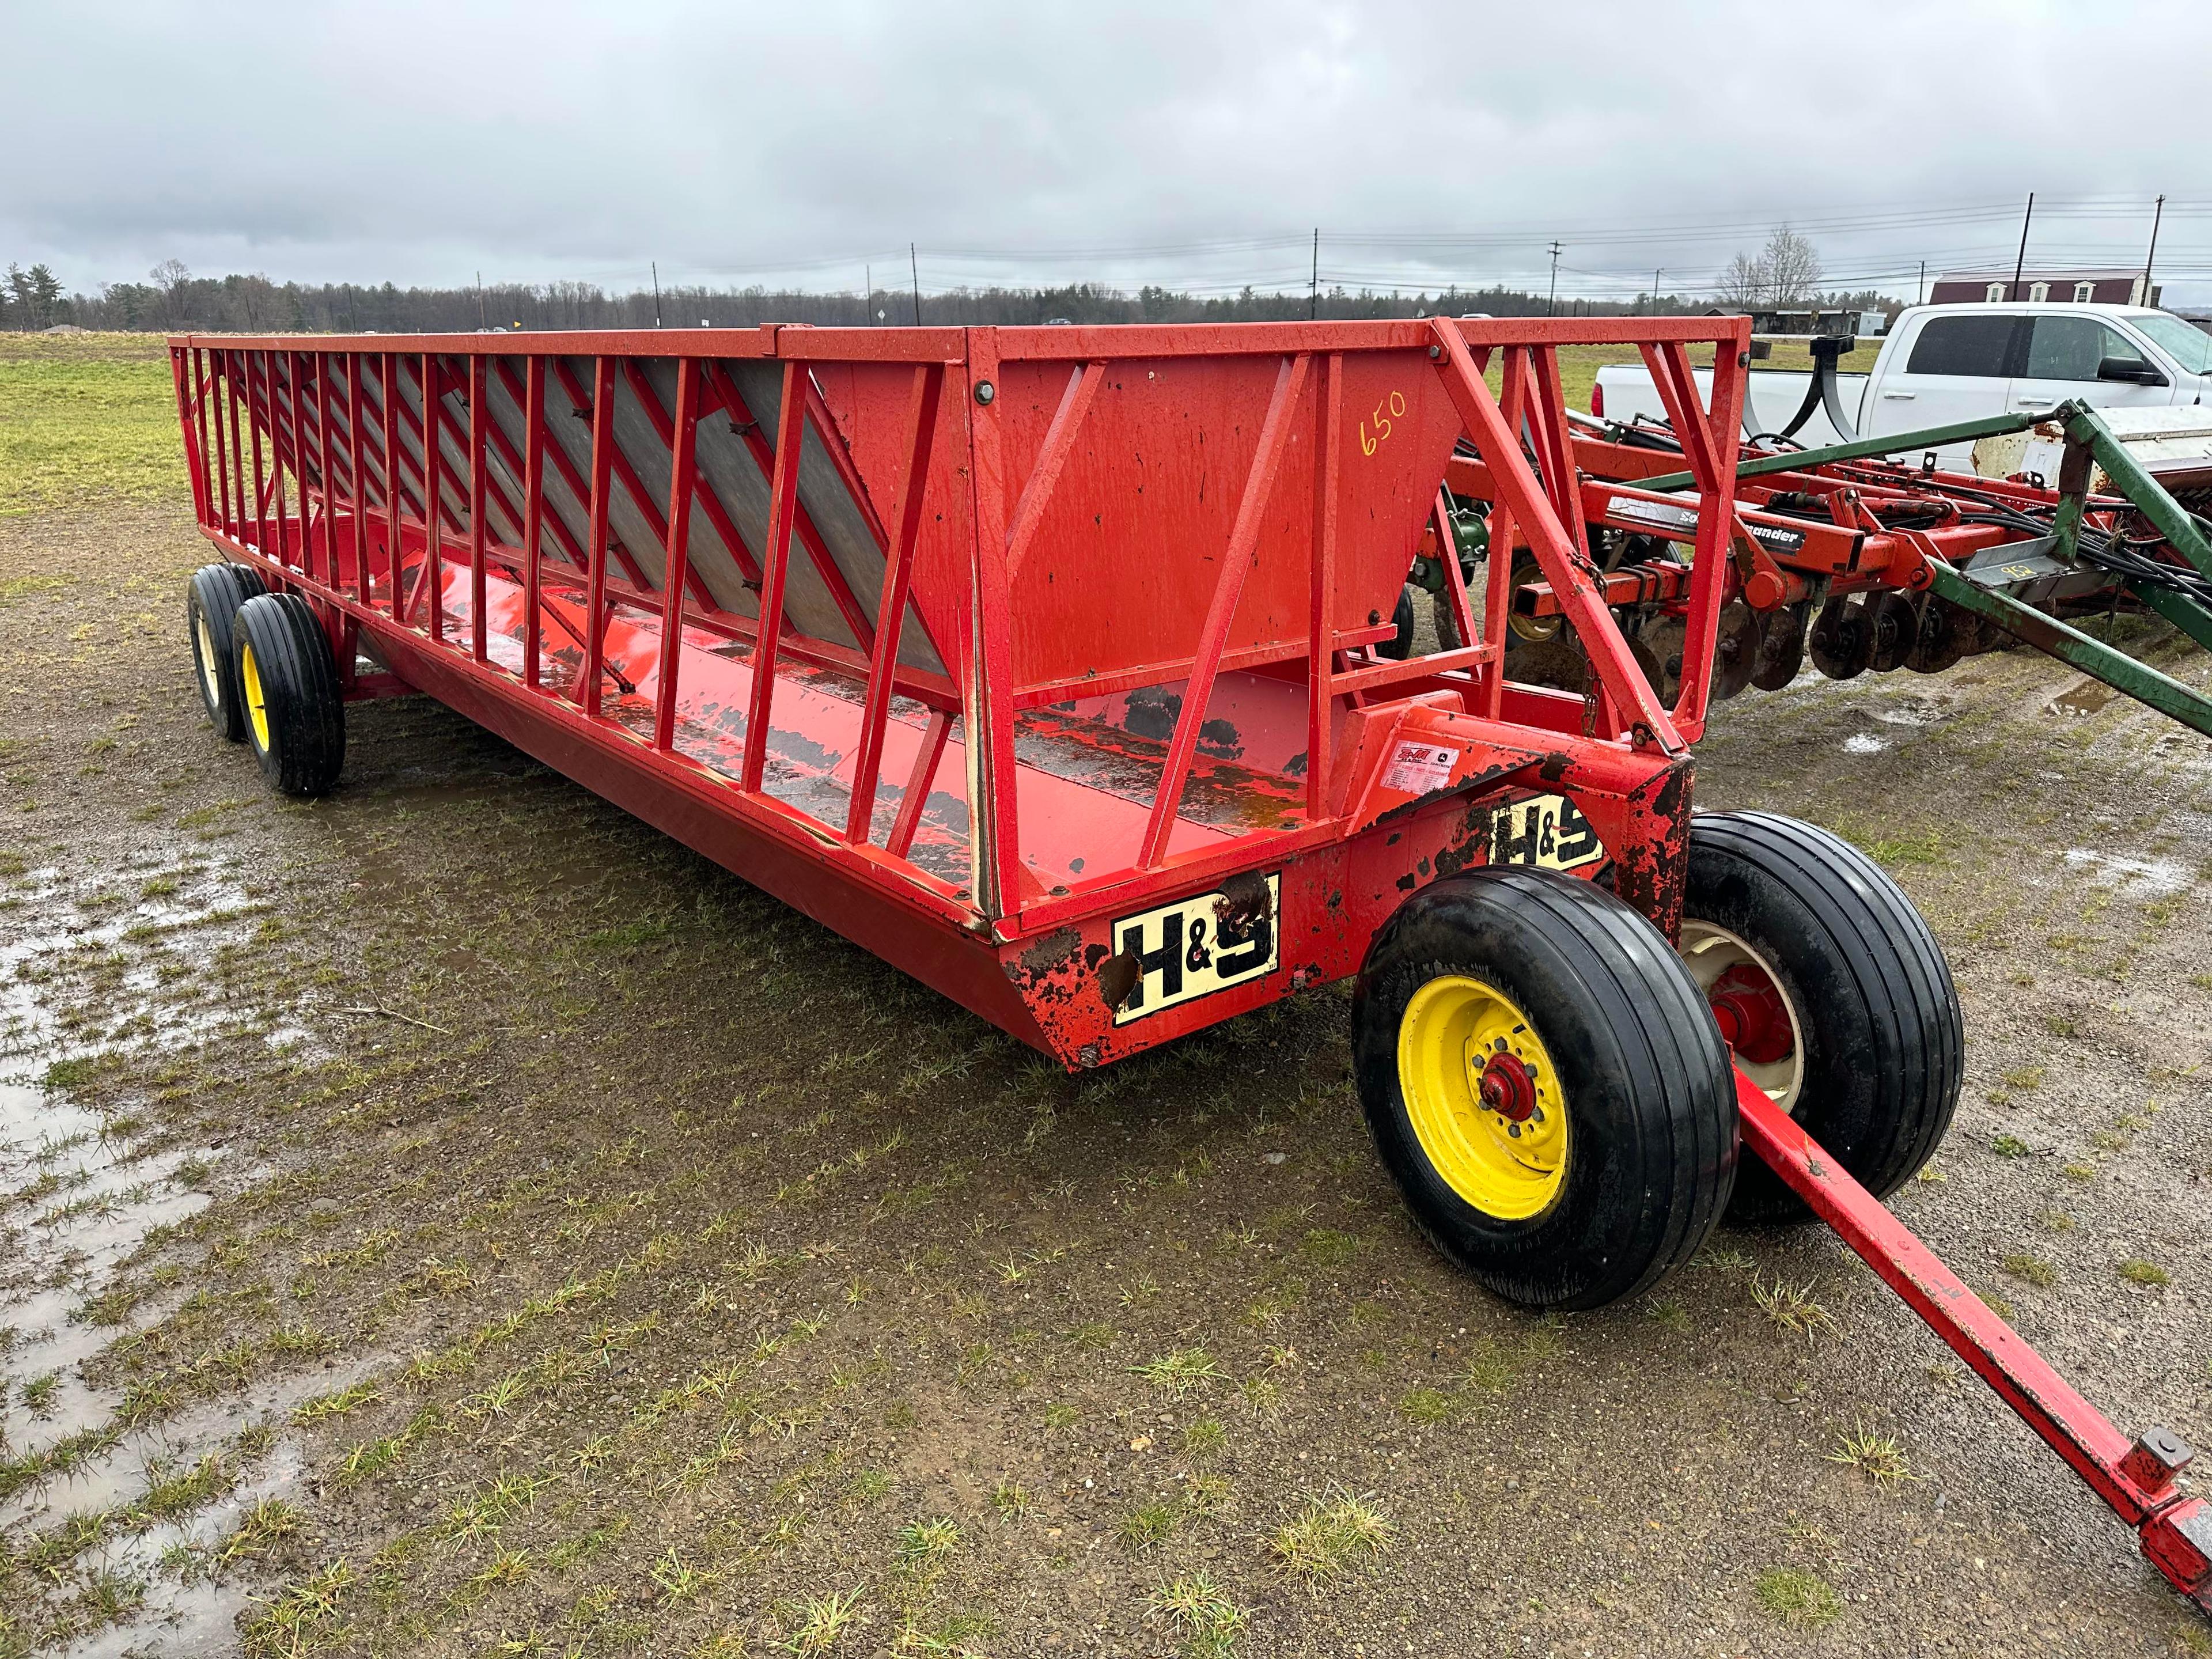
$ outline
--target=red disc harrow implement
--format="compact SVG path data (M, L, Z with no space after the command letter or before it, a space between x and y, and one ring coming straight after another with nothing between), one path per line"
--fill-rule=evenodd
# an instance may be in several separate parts
M315 793L337 778L349 700L409 690L430 695L1073 1068L1102 1065L1309 988L1352 975L1358 1091L1379 1152L1424 1233L1487 1286L1528 1305L1590 1308L1643 1289L1694 1252L1723 1214L1826 1219L2084 1476L2182 1594L2212 1602L2212 1520L2174 1482L2188 1449L2162 1430L2125 1439L1941 1267L1878 1201L1923 1164L1948 1127L1960 1079L1960 1007L1940 947L1881 870L1824 831L1763 814L1692 814L1692 743L1703 731L1723 604L1737 591L1737 465L1747 322L1415 321L1224 327L823 330L173 341L178 406L201 529L228 556L192 580L187 623L207 712L284 790ZM1673 400L1693 557L1672 577L1681 666L1662 698L1615 619L1611 579L1595 562L1555 348L1639 344ZM1408 560L1453 511L1444 483L1479 468L1492 546L1528 549L1541 596L1589 664L1579 692L1522 682L1504 648L1518 586L1503 557L1471 593L1456 559L1441 560L1445 647L1409 656L1399 617ZM1690 367L1692 345L1716 354L1709 399Z

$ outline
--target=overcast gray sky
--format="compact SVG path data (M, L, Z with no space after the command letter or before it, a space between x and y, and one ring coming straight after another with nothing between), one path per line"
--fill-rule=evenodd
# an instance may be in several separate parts
M258 270L272 278L436 284L574 277L629 289L658 260L662 278L858 289L867 261L884 282L917 241L925 288L998 279L1304 287L1316 225L1324 284L1542 283L1547 239L1561 240L1560 292L1609 296L1708 287L1730 253L1786 219L1814 240L1833 284L1913 293L1916 265L2011 264L2025 193L2039 193L2029 262L2142 264L2153 196L2169 198L2158 264L2172 302L2212 299L2212 3L1887 3L1822 8L1572 0L1513 3L1091 3L818 0L761 5L638 0L622 4L199 0L191 5L0 0L9 87L1 111L0 259L49 262L73 289L134 278L173 256L202 274Z

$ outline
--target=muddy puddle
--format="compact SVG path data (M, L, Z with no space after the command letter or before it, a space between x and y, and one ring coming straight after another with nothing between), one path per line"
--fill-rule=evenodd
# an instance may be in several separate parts
M264 907L247 891L243 860L183 856L152 851L86 878L31 867L9 884L0 942L0 1544L33 1565L52 1607L98 1605L116 1614L58 1650L73 1655L232 1651L247 1589L238 1575L211 1575L206 1565L248 1510L297 1484L298 1449L278 1431L301 1399L344 1383L326 1370L222 1399L125 1431L119 1390L88 1381L86 1370L108 1349L174 1311L183 1291L116 1293L121 1270L148 1242L203 1210L216 1182L249 1177L221 1145L155 1144L144 1100L105 1098L100 1110L79 1103L71 1091L125 1057L185 1053L205 1043L249 1042L283 1050L309 1041L307 1030L256 1003L228 996L206 966L251 939ZM234 1476L204 1503L163 1499L210 1459ZM240 1436L258 1423L258 1455L240 1455Z

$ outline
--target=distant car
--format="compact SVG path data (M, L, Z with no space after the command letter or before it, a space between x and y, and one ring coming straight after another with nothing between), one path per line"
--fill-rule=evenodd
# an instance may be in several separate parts
M1056 317L1046 319L1044 325L1050 326L1074 326L1073 319L1066 317Z

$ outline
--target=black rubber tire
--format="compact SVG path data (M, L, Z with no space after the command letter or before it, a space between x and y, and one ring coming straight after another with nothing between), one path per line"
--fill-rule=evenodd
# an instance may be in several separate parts
M1390 640L1378 643L1376 648L1381 656L1404 661L1411 655L1414 641L1416 625L1412 588L1409 585L1401 587L1392 617L1395 632Z
M1949 1129L1963 1073L1963 1026L1960 1001L1941 945L1903 890L1865 854L1824 830L1775 814L1746 812L1695 815L1690 831L1685 915L1733 933L1762 957L1796 1014L1803 1045L1803 1072L1791 1115L1856 1179L1878 1197L1887 1197L1923 1166ZM1753 1224L1805 1218L1807 1207L1760 1160L1752 1157L1739 1173L1729 1220Z
M185 624L196 682L209 721L229 742L243 741L246 730L246 717L238 688L232 644L233 618L243 603L266 592L259 574L249 567L216 562L201 568L189 580Z
M240 607L234 622L234 664L246 714L247 743L255 753L265 780L285 794L318 796L334 786L343 765L345 743L344 708L335 659L325 629L303 597L289 594L258 596ZM252 717L252 693L258 684L266 720L258 724Z
M1557 872L1492 866L1441 879L1406 900L1374 936L1355 987L1352 1013L1354 1070L1365 1117L1378 1152L1419 1229L1438 1250L1503 1297L1528 1306L1583 1310L1644 1291L1697 1251L1727 1206L1737 1163L1737 1118L1726 1049L1702 994L1665 939L1644 916L1604 890ZM1414 992L1434 977L1457 972L1480 978L1506 994L1538 1030L1568 1103L1571 1133L1560 1189L1546 1209L1523 1220L1498 1220L1467 1202L1442 1177L1422 1149L1407 1112L1398 1063L1399 1026Z

